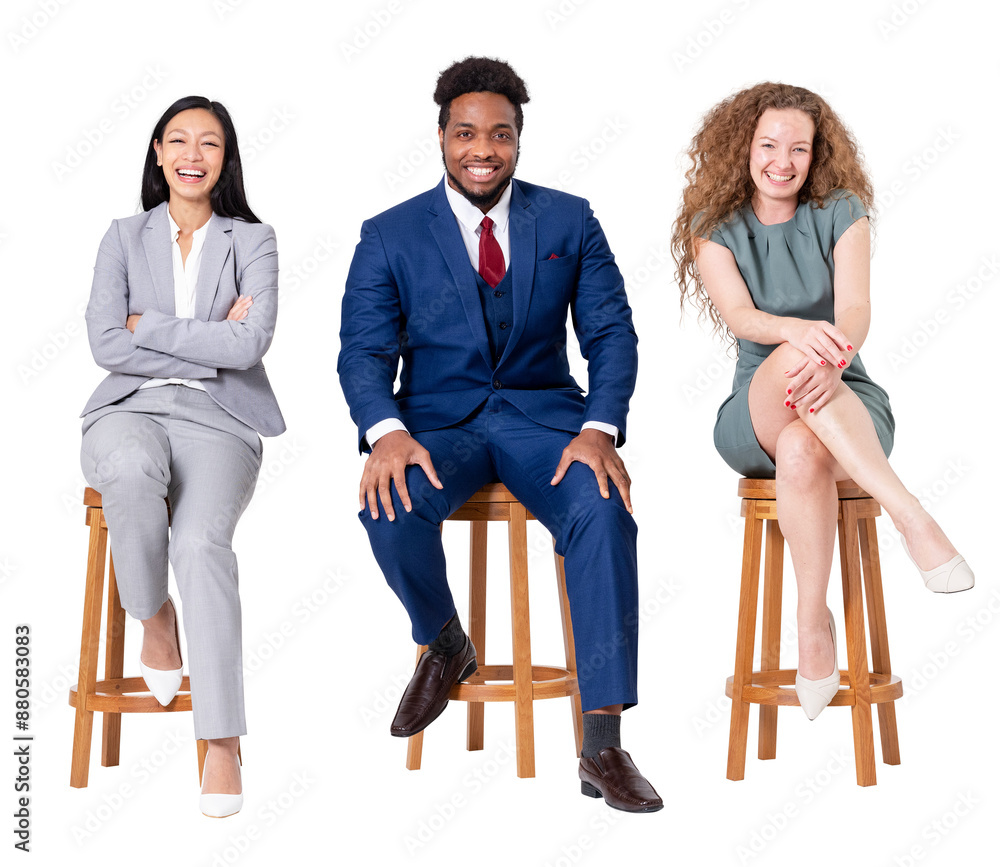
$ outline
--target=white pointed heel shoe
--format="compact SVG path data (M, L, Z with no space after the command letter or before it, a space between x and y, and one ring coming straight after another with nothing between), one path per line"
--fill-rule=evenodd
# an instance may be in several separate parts
M832 613L828 610L830 631L833 639L834 661L832 674L825 678L814 680L806 679L797 673L795 680L795 691L800 704L808 719L814 720L831 701L838 691L841 677L837 657L837 646L834 619Z
M905 539L900 534L903 550L921 575L926 587L933 592L944 593L958 592L970 589L975 585L975 579L974 574L962 556L957 555L943 565L929 571L924 571L917 565L909 551Z
M160 670L151 668L145 665L140 659L140 670L143 678L149 690L161 706L168 706L180 688L182 681L183 663L181 668L173 670ZM175 640L180 654L177 614L172 598L168 595L168 601L174 610L175 628Z
M200 794L199 807L204 816L212 818L224 818L236 814L243 808L243 793L236 794L206 793L204 791ZM237 769L241 766L241 761L237 755Z

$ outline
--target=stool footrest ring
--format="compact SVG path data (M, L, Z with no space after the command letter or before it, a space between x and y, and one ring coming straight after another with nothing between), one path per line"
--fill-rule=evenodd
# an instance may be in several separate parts
M189 677L184 676L178 693L168 706L161 706L153 695L148 693L148 687L142 677L126 677L97 681L94 694L87 697L85 711L92 711L118 713L147 713L188 711L192 710ZM74 685L70 688L69 705L77 708L79 702L78 689Z
M516 697L513 676L513 665L480 665L475 674L467 681L455 685L450 692L450 699L474 702L497 701L514 701ZM565 697L578 694L577 678L564 667L532 665L532 700ZM508 681L503 683L498 683L494 681Z
M792 669L765 671L753 671L750 683L744 686L742 700L750 703L766 705L798 706L799 702L794 690L796 670ZM871 672L869 678L871 689L871 703L875 704L894 701L903 695L902 679L896 675ZM841 685L848 685L848 689L840 689L829 704L832 706L853 706L855 702L855 692L849 685L849 673L845 670L841 670ZM726 696L732 699L734 677L730 676L726 682Z

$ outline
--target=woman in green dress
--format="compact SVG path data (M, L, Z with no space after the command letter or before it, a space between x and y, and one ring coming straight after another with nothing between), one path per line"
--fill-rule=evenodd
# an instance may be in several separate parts
M831 701L839 685L834 623L825 601L837 528L837 481L851 478L874 497L888 513L928 588L938 593L971 589L975 576L938 525L896 476L886 460L893 442L894 422L886 393L869 378L858 355L869 329L869 218L874 193L852 135L822 98L806 89L765 82L726 99L707 114L687 153L692 161L672 239L682 306L686 298L737 344L739 354L732 392L720 408L715 430L715 444L726 462L744 476L776 478L778 519L790 551L798 588L799 661L795 692L811 720Z

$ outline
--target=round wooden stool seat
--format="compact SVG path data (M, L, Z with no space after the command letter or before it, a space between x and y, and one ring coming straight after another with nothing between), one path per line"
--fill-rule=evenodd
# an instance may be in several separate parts
M184 675L180 690L168 706L163 706L150 694L142 677L124 677L125 612L121 605L115 576L113 555L108 550L109 541L101 494L90 487L85 489L83 502L86 507L86 522L90 530L78 685L69 690L69 704L76 709L71 770L71 786L81 788L88 784L94 712L102 713L102 767L118 766L120 757L121 713L154 713L188 711L192 709L189 678ZM106 563L108 576L107 613L104 680L97 680L99 646L102 628L105 569ZM197 746L200 779L207 750L207 742L199 739Z
M750 703L760 705L758 758L773 759L776 754L777 706L799 706L794 689L796 670L780 668L780 641L784 539L777 521L775 482L770 479L740 479L738 490L745 530L734 675L726 680L726 695L733 700L731 720L727 778L740 781L744 776ZM829 705L852 708L857 784L864 786L876 783L871 706L877 706L884 764L900 764L894 704L904 694L901 680L891 672L875 520L881 513L880 505L852 481L838 482L838 528L849 668L840 671L842 687ZM761 552L765 524L767 528L765 551L761 661L759 670L753 669ZM872 659L870 667L865 632L866 607Z
M531 664L526 521L535 519L502 484L492 483L484 486L446 520L470 521L470 594L468 630L479 660L485 659L487 531L488 521L502 521L508 523L511 593L512 640L514 663L504 665L481 664L468 681L454 685L449 698L468 702L467 750L483 750L484 702L510 701L515 703L517 771L519 777L534 777L533 700L571 697L576 753L582 749L582 717L575 661L575 652L562 556L555 555L556 569L566 660L565 666ZM424 731L408 738L407 769L419 769ZM417 660L427 647L419 646Z

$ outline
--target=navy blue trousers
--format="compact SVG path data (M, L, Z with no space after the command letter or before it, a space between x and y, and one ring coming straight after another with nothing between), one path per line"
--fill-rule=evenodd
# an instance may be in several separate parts
M496 394L474 415L455 427L416 433L415 437L429 452L444 490L435 489L419 466L408 466L405 477L413 508L407 514L392 486L396 520L389 522L380 503L377 521L366 508L359 516L368 533L377 562L411 619L413 640L421 645L431 642L457 610L448 584L440 524L483 485L499 479L556 539L556 551L564 557L583 711L621 703L627 707L637 702L637 648L638 602L636 544L637 527L612 483L610 500L602 498L593 470L575 461L557 487L549 484L571 434L534 423Z

